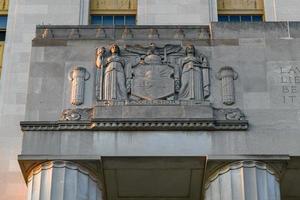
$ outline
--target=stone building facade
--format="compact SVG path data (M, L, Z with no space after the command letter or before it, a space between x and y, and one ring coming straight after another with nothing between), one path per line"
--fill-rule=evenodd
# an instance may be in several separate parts
M90 2L86 0L59 1L33 0L10 0L7 32L1 81L0 146L1 199L207 199L253 199L266 200L272 199L295 200L300 198L297 186L300 182L299 113L298 89L300 68L299 59L299 22L300 15L296 8L299 3L295 0L283 1L264 1L264 22L246 23L227 23L215 22L218 18L217 1L190 0L186 1L174 1L173 5L166 1L138 1L136 14L137 26L125 26L105 27L89 25ZM120 52L116 54L110 53L112 44L116 44ZM107 52L100 56L99 51L103 46Z

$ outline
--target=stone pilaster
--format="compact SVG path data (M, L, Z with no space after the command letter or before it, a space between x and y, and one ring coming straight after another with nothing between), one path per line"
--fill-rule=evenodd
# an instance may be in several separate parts
M92 176L89 172L78 165L74 163L66 161L53 161L49 162L43 163L34 168L28 178L28 187L27 200L93 200L102 200L102 192L98 182L96 178Z
M205 188L205 200L280 200L280 192L279 183L275 171L266 164L261 162L251 161L242 161L229 164L221 168L208 178Z

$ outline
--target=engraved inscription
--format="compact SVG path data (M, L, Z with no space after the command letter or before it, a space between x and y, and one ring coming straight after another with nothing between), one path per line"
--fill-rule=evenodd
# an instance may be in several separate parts
M300 67L291 65L292 66L284 66L286 67L281 66L280 69L280 89L282 97L282 103L287 104L294 104L299 99L299 95L297 95L297 93L300 88L299 83L300 85Z

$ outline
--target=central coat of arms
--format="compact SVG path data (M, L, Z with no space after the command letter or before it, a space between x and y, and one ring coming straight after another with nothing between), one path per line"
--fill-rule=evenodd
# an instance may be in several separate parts
M139 98L149 100L160 99L164 99L175 94L175 82L178 80L179 76L175 67L167 63L166 59L162 59L161 55L166 55L177 52L181 50L180 46L171 45L167 45L163 48L159 48L152 44L149 47L145 48L137 46L127 46L125 50L136 53L142 53L144 50L144 56L142 56L140 62L136 65L132 67L132 77L131 94Z

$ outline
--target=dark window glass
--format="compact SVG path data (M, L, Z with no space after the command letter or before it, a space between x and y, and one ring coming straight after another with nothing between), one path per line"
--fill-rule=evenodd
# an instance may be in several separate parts
M114 24L117 25L124 25L125 24L124 20L124 16L115 16L114 19Z
M101 16L93 15L95 16L91 16L91 24L102 24L103 23L102 20L102 16Z
M218 21L223 22L252 22L263 21L263 17L260 15L218 15Z
M223 22L225 22L229 21L229 17L228 16L220 15L218 17L218 21Z
M252 21L257 22L258 21L262 21L262 16L252 16Z
M250 16L247 15L245 16L241 16L241 21L244 22L251 22L251 16L249 15Z
M6 29L7 23L7 16L0 16L0 28L2 29Z
M114 25L114 23L113 16L103 16L103 25Z
M99 15L91 15L91 24L106 25L110 25L108 26L115 25L135 25L136 23L136 21L135 16L109 16L103 15L105 16Z
M240 16L229 16L230 23L231 22L240 22Z
M128 25L135 25L136 23L136 21L135 16L126 16L125 20L125 24Z
M6 32L4 31L0 31L0 41L5 41Z

